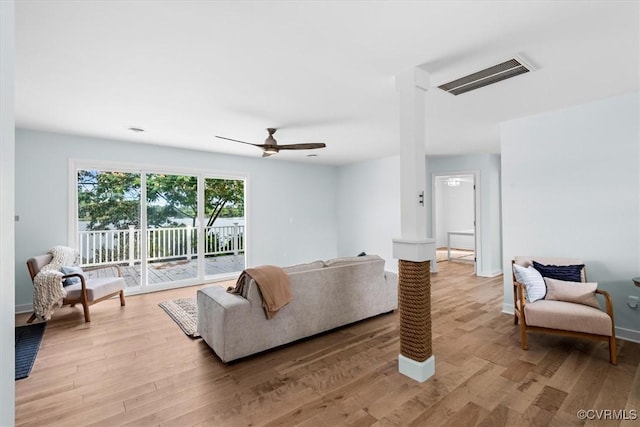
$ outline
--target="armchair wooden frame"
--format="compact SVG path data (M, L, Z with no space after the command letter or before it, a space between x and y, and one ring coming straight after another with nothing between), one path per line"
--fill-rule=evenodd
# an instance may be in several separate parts
M611 318L611 324L612 330L610 336L567 330L557 329L528 325L526 321L525 308L527 302L525 296L524 285L516 280L513 266L516 260L512 260L512 271L514 295L514 325L520 325L521 343L523 349L528 350L527 332L539 332L581 338L585 338L602 341L607 341L609 344L609 355L611 364L616 365L617 361L615 326L613 308L611 297L608 292L598 289L594 292L603 296L605 302L607 315ZM583 270L583 282L586 282L586 266Z
M72 298L64 297L62 305L69 305L73 307L77 304L82 304L84 314L85 322L91 322L89 307L94 304L113 297L119 294L120 305L125 307L125 298L123 289L103 296L94 300L88 299L87 284L88 279L82 273L75 273L62 276L62 280L75 277L79 278L81 283L81 289L79 298ZM87 267L83 268L83 272L89 272L110 269L115 269L115 277L122 277L121 268L115 264L106 264L101 266ZM32 280L33 280L40 270L36 258L30 258L27 262L27 267ZM34 312L26 322L31 323L37 318Z

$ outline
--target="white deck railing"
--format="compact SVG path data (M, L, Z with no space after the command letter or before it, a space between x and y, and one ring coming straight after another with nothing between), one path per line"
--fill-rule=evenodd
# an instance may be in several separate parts
M140 239L141 231L131 226L126 230L103 230L83 231L79 232L79 249L82 265L95 265L113 263L133 265L141 261L140 252L141 245ZM197 228L188 226L182 227L147 229L146 237L148 261L185 258L190 259L197 255ZM204 256L211 256L243 253L245 248L244 235L244 226L235 224L231 226L218 226L204 227Z

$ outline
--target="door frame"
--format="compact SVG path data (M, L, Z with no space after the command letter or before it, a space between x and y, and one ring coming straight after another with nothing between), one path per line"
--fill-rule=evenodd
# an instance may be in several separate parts
M437 172L431 173L431 182L432 186L431 197L432 198L431 209L432 234L436 239L436 194L437 178L454 175L467 175L473 177L473 181L474 189L473 193L474 197L474 247L475 256L474 263L474 275L479 271L478 265L482 265L482 232L481 209L480 171L476 170L465 170L461 171Z
M208 281L221 281L237 278L240 272L213 276L204 276L204 247L202 239L202 233L204 217L204 189L203 185L206 178L216 178L238 180L244 181L244 198L245 232L244 253L245 267L248 262L250 246L246 236L250 236L249 205L249 174L241 172L220 171L205 169L169 166L165 165L133 163L87 159L78 159L70 158L68 162L68 189L69 193L68 214L68 246L78 249L78 205L77 176L78 170L91 169L109 171L115 171L141 174L141 206L140 221L146 226L146 186L142 185L147 181L142 174L156 173L165 174L178 174L196 176L198 181L198 211L200 227L198 227L198 255L199 261L197 277L174 282L167 282L150 286L146 284L146 262L141 263L142 279L145 279L145 284L139 287L125 289L126 295L132 295L196 285ZM146 239L142 239L142 249L146 247Z

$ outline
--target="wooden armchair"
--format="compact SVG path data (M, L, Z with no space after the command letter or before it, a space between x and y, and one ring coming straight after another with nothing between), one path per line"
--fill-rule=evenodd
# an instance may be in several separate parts
M532 265L533 261L546 265L566 266L583 264L581 260L566 258L516 257L512 262L512 267L514 294L514 324L520 324L521 342L523 350L528 350L527 332L540 332L605 341L609 343L610 364L617 364L616 344L614 318L611 298L608 292L596 288L594 293L603 295L606 307L606 312L592 306L559 300L541 299L534 302L529 302L526 297L525 285L517 281L513 265L518 265L526 268ZM586 268L582 268L581 276L581 282L586 283Z
M79 282L64 287L68 295L63 300L63 305L75 306L75 304L82 304L85 318L85 322L91 322L90 317L89 306L112 297L119 294L120 305L125 307L125 301L124 292L125 282L121 275L121 271L118 265L112 264L83 268L83 273L97 270L111 269L115 275L111 277L88 278L82 273L76 273L64 275L63 280L74 277L79 278ZM29 271L32 281L43 266L47 265L52 259L51 253L30 258L27 262L27 267ZM27 323L33 322L37 316L32 314Z

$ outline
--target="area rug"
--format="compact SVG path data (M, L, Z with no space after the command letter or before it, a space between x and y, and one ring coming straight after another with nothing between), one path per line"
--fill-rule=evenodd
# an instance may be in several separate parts
M15 380L23 379L28 377L35 361L44 333L46 326L46 322L36 323L18 327L15 328Z
M197 333L197 305L195 296L188 298L182 298L170 301L165 301L158 304L174 321L183 331L187 335L193 338L197 338L201 336Z

